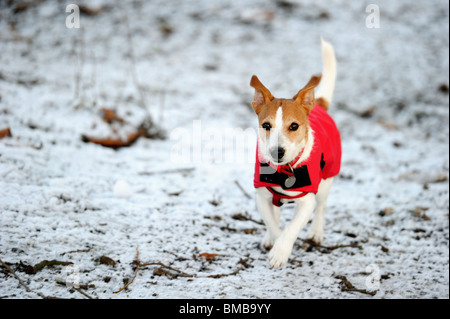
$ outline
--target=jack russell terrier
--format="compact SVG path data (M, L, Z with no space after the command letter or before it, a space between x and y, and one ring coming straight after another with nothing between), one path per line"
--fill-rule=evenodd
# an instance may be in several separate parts
M326 202L334 177L339 173L341 161L341 147L340 134L334 121L327 112L333 94L336 76L336 61L332 45L321 40L323 68L323 76L313 76L307 84L291 99L275 98L256 76L252 77L250 84L255 90L252 106L259 119L259 126L254 179L257 207L268 229L261 243L263 247L270 249L269 260L271 267L280 267L287 262L297 237L309 220L314 210L316 210L307 238L318 244L322 241L324 217ZM294 216L284 229L280 229L280 205L294 201L296 205ZM315 98L314 88L322 81Z

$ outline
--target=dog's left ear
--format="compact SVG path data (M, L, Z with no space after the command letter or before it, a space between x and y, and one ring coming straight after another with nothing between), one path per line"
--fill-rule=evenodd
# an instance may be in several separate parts
M321 75L317 75L319 76L312 76L308 83L293 97L294 100L298 102L303 106L306 108L307 114L311 111L314 106L315 102L314 92L314 88L319 84L321 79Z
M257 114L259 114L263 105L269 102L274 99L273 95L271 93L260 81L256 75L253 75L250 82L250 86L252 86L255 90L255 92L254 97L252 102L252 106L256 113Z

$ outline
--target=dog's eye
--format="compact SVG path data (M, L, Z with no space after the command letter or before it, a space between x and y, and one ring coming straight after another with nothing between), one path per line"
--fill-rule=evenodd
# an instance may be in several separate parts
M292 123L289 128L290 131L296 131L298 129L299 125L296 123Z
M264 128L266 130L270 130L271 128L271 127L270 123L266 122L262 124L262 128Z

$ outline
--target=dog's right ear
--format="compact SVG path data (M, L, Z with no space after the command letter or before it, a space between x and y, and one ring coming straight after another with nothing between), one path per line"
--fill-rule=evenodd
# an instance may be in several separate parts
M260 81L257 77L258 76L253 75L250 82L250 86L252 86L255 90L255 92L254 97L252 102L252 106L257 115L258 114L259 114L263 105L266 103L270 102L274 98L271 93Z
M321 74L317 76L312 76L310 80L293 98L294 100L299 102L305 110L308 115L310 112L313 108L315 104L314 89L320 82L321 78Z

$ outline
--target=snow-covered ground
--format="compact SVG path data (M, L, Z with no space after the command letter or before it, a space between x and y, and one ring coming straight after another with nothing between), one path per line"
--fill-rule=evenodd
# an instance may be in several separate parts
M73 2L47 0L28 6L0 4L0 129L10 128L12 136L0 139L0 257L31 290L27 291L3 264L0 268L0 298L39 298L38 294L66 298L206 298L449 298L449 5L447 1L376 1L380 12L380 28L366 27L368 1L209 1L85 1L78 28L66 28L66 5ZM253 91L248 82L255 73L276 97L292 97L312 75L321 72L320 35L334 45L338 63L338 81L330 111L341 131L343 147L342 171L333 186L326 215L324 246L329 248L312 248L302 240L306 231L301 233L287 265L280 269L270 269L266 252L258 247L265 230L255 206L252 180L257 120L250 106ZM147 111L166 133L167 139L139 139L132 146L116 150L81 141L82 135L100 138L126 135L141 122ZM101 118L101 107L115 110L128 124L106 124ZM65 261L73 264L47 266L32 273L29 268L45 260ZM293 208L285 207L281 223L289 222ZM343 276L360 291L346 291ZM136 275L127 288L114 294ZM141 262L136 272L136 257Z

